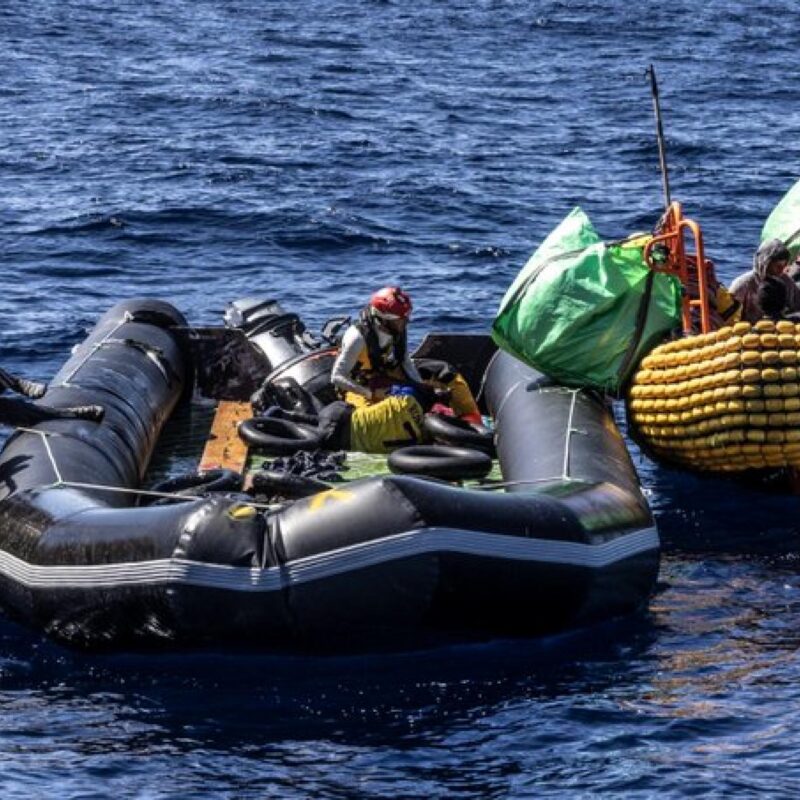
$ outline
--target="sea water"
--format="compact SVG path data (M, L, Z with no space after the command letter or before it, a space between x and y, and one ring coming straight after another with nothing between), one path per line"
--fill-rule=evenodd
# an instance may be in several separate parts
M726 281L748 267L765 217L800 173L800 92L797 79L797 8L790 0L692 3L462 0L422 3L399 0L92 2L85 0L7 0L0 8L0 326L0 364L31 377L49 379L102 312L121 298L149 294L174 302L194 324L219 324L225 301L247 295L275 297L315 328L331 315L356 312L376 286L399 283L414 296L413 339L432 329L485 332L505 289L538 243L578 203L607 239L651 228L664 208L647 68L654 63L660 81L672 194L703 227L708 252ZM4 798L174 797L281 798L790 796L800 791L798 502L681 475L648 463L634 448L633 455L661 528L665 551L658 588L645 614L594 630L538 641L500 641L414 653L322 658L255 653L85 654L67 651L6 619L0 622L0 795Z

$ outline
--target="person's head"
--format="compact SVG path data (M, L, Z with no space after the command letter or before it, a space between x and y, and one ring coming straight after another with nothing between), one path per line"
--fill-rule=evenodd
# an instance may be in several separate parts
M790 260L790 254L783 242L779 239L772 239L763 243L758 249L755 255L754 262L754 270L759 277L763 278L780 275L785 271L789 264Z
M412 302L408 294L398 287L383 287L373 294L369 303L369 308L372 315L383 328L394 335L398 335L404 331L412 310Z

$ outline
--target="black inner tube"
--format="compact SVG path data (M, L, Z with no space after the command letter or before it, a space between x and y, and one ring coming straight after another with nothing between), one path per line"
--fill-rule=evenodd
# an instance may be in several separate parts
M486 477L492 468L492 459L487 453L470 448L435 445L417 445L398 449L389 454L387 461L390 470L395 473L420 475L447 480L477 480Z
M254 417L239 424L238 432L241 438L250 446L269 453L281 455L293 453L302 450L314 450L322 448L322 436L316 428L276 417Z
M479 427L459 418L435 413L427 413L424 419L424 430L438 443L460 447L465 447L477 449L487 453L492 457L495 453L495 448L493 435L491 431L483 426Z

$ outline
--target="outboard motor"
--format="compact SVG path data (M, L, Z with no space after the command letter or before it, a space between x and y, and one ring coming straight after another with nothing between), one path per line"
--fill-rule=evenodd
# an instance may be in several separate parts
M246 298L228 303L224 315L225 326L242 330L248 339L268 359L270 372L254 398L254 404L262 408L277 404L286 409L313 413L337 398L331 382L331 370L337 354L337 346L322 341L308 332L297 314L286 312L277 301L254 298Z

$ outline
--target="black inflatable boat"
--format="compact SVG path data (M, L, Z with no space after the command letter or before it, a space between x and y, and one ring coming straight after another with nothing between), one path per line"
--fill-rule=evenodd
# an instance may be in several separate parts
M270 310L259 331L233 321L231 344L212 369L202 356L211 337L190 330L180 312L160 301L134 299L109 310L54 378L44 402L53 406L101 404L107 409L103 423L57 419L13 434L0 455L0 604L6 612L64 642L89 647L228 645L251 647L405 647L452 635L460 638L551 633L633 612L645 603L657 578L659 540L623 441L604 402L593 395L559 388L504 353L495 355L482 377L489 412L494 420L504 485L469 489L415 477L385 476L355 481L273 509L261 509L242 494L212 493L205 497L142 507L136 495L164 423L195 382L223 382L229 391L248 393L266 374L323 392L332 357L330 346L304 338L296 320Z

